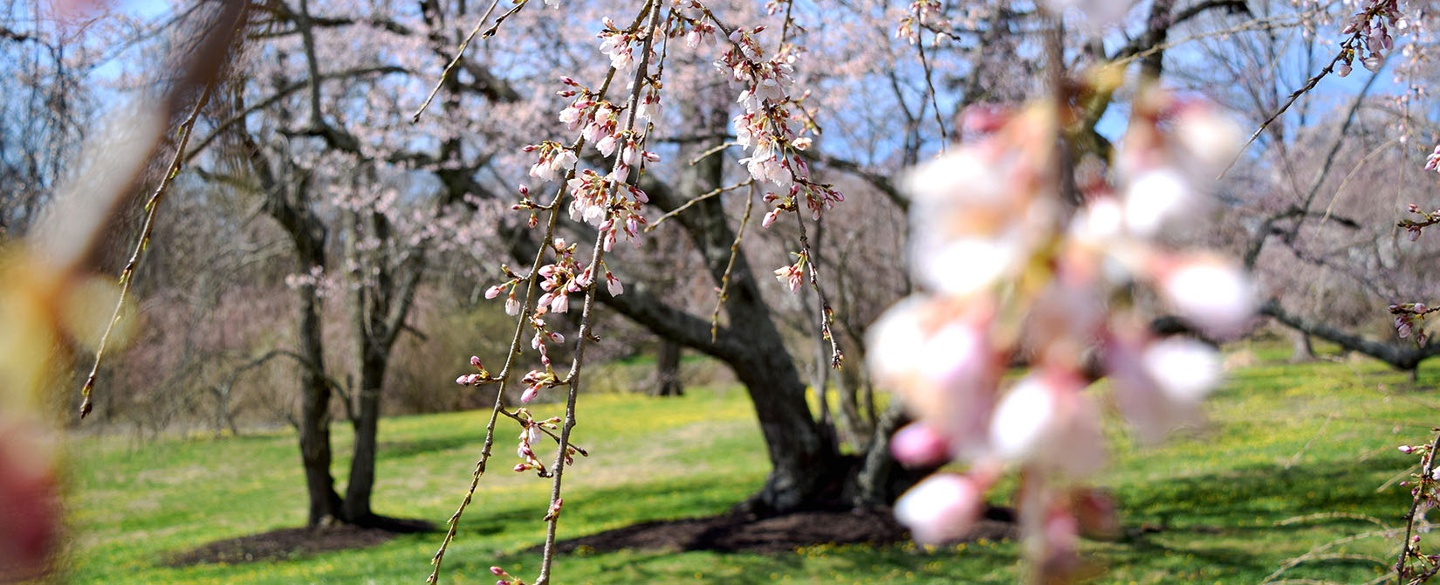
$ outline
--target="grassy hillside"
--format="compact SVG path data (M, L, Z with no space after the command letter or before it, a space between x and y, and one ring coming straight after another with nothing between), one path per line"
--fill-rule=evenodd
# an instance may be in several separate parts
M1240 348L1230 380L1210 403L1210 424L1157 448L1139 449L1116 426L1117 461L1099 483L1115 490L1128 527L1146 529L1141 536L1122 543L1087 543L1088 554L1111 568L1102 583L1257 583L1296 557L1311 553L1317 558L1290 569L1278 578L1365 581L1381 573L1396 547L1391 538L1349 538L1399 523L1409 495L1394 484L1414 461L1394 450L1398 444L1421 442L1437 422L1436 371L1423 372L1419 386L1368 361L1340 361L1284 365L1282 350ZM70 502L73 541L68 578L79 583L422 583L440 534L404 536L375 547L272 562L167 569L166 558L200 543L304 523L304 494L294 433L277 432L222 439L171 439L138 444L119 438L80 438L74 442ZM761 485L767 465L750 404L739 389L693 390L678 400L602 394L584 397L575 439L592 453L569 472L562 537L592 533L640 521L720 513ZM564 557L556 573L561 583L739 583L1014 582L1015 549L1012 543L983 542L942 550L895 547L816 546L785 555L625 552ZM455 414L384 419L375 506L381 514L445 521L462 495L484 434L484 413ZM520 576L532 577L537 557L519 552L541 541L548 482L509 471L512 431L506 430L495 460L447 558L444 583L494 583L487 567L498 563ZM347 453L349 434L337 424L337 453Z

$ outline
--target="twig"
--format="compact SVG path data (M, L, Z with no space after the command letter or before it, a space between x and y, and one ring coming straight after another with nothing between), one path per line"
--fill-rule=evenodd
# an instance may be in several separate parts
M527 422L526 418L508 410L502 408L500 412L507 417L518 422ZM542 426L536 425L539 430L558 442L561 437L550 430ZM568 446L581 455L586 457L590 456L588 450L576 445L572 444Z
M1400 552L1394 567L1398 583L1404 583L1408 573L1405 564L1412 551L1411 540L1422 502L1428 499L1426 492L1432 489L1435 481L1432 476L1435 470L1435 453L1440 447L1440 428L1431 430L1437 434L1432 441L1429 450L1424 454L1421 472L1419 476L1418 484L1414 489L1411 506L1405 517L1406 528Z
M719 187L693 198L677 208L666 213L645 228L645 232L651 231L657 228L660 224L674 216L684 211L690 207L702 201L719 195L725 192L753 184L753 177L729 186Z
M119 278L121 290L112 315L96 348L94 362L81 391L82 401L79 418L84 419L93 409L92 396L99 370L116 324L122 319L125 305L134 281L135 273L152 236L159 207L169 187L186 160L186 149L199 114L209 101L215 84L211 83L204 87L189 115L179 126L179 137L174 154L160 183L145 205L146 215L142 230L131 256L124 267Z
M1328 64L1315 75L1309 78L1303 86L1291 93L1283 104L1257 128L1241 147L1232 160L1216 177L1217 181L1223 178L1228 172L1239 160L1245 151L1270 125L1282 115L1302 96L1316 87L1321 79L1333 72L1336 64L1351 51L1354 44L1360 37L1364 29L1359 28L1347 39L1341 43L1340 49ZM1367 20L1372 17L1376 9L1374 5L1362 15Z
M941 143L940 147L942 153L946 150L949 139L941 114L937 99L937 95L932 76L932 68L925 54L923 39L919 38L918 32L915 44L922 67L934 115L941 134ZM921 9L917 3L915 12L917 21L919 21Z
M795 214L800 231L799 239L801 248L801 254L808 259L810 284L818 296L820 315L819 314L822 339L829 341L831 349L830 364L831 368L839 369L842 365L844 357L832 330L833 320L833 310L820 284L818 273L817 264L811 252L803 216L797 210Z
M412 114L411 123L418 123L421 116L431 103L463 58L468 46L481 30L481 27L497 7L499 0L492 0L490 5L470 32L458 47L455 56L447 65L429 94L420 107ZM516 5L498 18L493 25L480 36L482 40L492 36L506 19L524 7L528 0L520 0Z
M716 304L711 319L711 342L715 343L718 337L718 327L720 312L728 296L728 287L736 258L739 254L739 249L745 229L750 218L755 197L753 181L750 185L750 196L747 197L745 210L735 238L730 248L730 256L722 276Z
M690 160L688 164L692 166L696 165L702 160L722 151L731 146L735 145L735 143L723 142L722 143L708 149Z

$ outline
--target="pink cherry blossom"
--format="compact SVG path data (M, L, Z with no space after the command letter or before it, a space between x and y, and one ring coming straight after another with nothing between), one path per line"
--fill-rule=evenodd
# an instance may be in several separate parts
M913 487L895 503L896 518L910 529L915 540L924 544L938 544L963 537L979 518L984 506L981 489L970 478L947 473L930 476Z

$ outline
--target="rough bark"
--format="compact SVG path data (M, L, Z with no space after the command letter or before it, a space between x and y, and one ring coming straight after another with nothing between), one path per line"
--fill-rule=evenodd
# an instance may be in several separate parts
M332 461L328 407L331 396L331 387L318 367L301 367L301 415L299 421L299 442L309 501L307 523L312 527L324 525L343 517L343 504L336 491L330 470ZM316 297L314 285L304 285L296 288L299 299L298 335L299 353L312 364L323 364L323 339L321 334L320 303Z

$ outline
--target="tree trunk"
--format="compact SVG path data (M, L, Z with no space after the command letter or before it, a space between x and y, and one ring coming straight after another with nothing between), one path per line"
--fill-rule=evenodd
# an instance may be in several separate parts
M395 240L393 227L383 215L373 210L346 213L345 222L345 255L354 271L369 266L374 270L364 275L351 273L351 320L358 385L355 390L352 425L354 432L353 454L346 488L344 514L347 523L363 526L390 526L391 520L374 515L371 504L376 474L377 436L383 385L394 343L410 309L423 267L424 255L418 252L405 256L394 265L385 259L385 251ZM380 243L379 254L369 255L360 251L359 242L362 237L372 238Z
M1289 359L1290 363L1300 363L1312 361L1316 359L1311 338L1309 335L1302 331L1291 329L1290 334L1292 341L1292 355Z
M307 523L311 528L328 524L342 517L342 502L336 491L330 469L332 458L329 427L329 406L332 388L325 372L320 304L316 282L303 280L296 288L298 301L297 330L297 352L300 358L301 414L298 424L299 443L309 503ZM271 167L259 145L244 131L242 125L242 143L256 177L265 196L265 210L284 230L294 245L298 269L308 276L314 269L323 274L325 267L324 247L328 232L308 207L308 178L302 174L282 178Z
M698 269L706 270L717 287L729 275L722 308L729 321L712 340L709 314L702 318L666 303L662 297L670 291L663 284L641 280L628 282L625 293L616 297L599 290L599 300L660 336L710 355L726 363L745 387L756 413L772 467L762 488L739 507L756 515L780 514L804 509L850 507L860 500L852 498L859 467L858 458L841 456L832 437L823 433L806 400L807 389L800 372L786 346L743 251L732 247L736 242L736 231L730 227L721 195L698 200L672 219L681 225L704 261ZM723 185L722 155L710 155L686 167L675 185L660 183L644 175L640 185L655 206L666 213ZM687 115L696 117L695 128L713 130L715 137L723 136L728 119L723 105L709 109L687 107ZM685 143L679 158L689 160L715 143ZM513 251L520 258L532 257L535 249L519 243ZM871 442L877 461L889 457L888 448L877 451ZM889 477L895 467L883 466L877 477Z
M308 524L311 528L328 524L342 517L342 503L336 491L330 469L332 461L328 409L332 391L323 372L323 349L319 305L314 284L308 283L298 287L300 300L298 343L300 354L310 363L302 364L301 375L302 398L299 431L299 441L309 500Z
M344 516L348 523L360 525L371 520L372 512L370 503L375 475L375 463L380 393L387 362L383 354L377 356L372 347L375 340L368 313L370 309L369 288L361 274L366 264L360 256L360 212L356 210L343 211L342 234L350 293L349 313L352 342L353 375L347 375L347 381L358 378L358 384L350 387L353 394L348 409L354 436L351 461L345 495Z
M731 318L734 334L745 341L751 350L724 359L729 363L746 390L756 410L772 468L764 486L749 502L750 510L762 514L770 512L780 513L811 507L828 507L838 503L848 466L842 463L834 443L827 440L811 413L806 398L806 388L794 363L772 321L756 319L752 317ZM735 311L743 316L751 313L747 311Z
M661 397L676 396L683 396L683 387L680 381L679 371L682 346L673 340L662 338L657 353L657 364L655 376L655 385L652 391L652 395Z
M360 381L357 392L357 416L352 424L354 431L354 447L344 503L345 522L357 525L370 525L376 521L371 505L376 466L378 420L380 415L381 386L388 364L388 357L386 353L374 351L370 343L365 343L365 351L360 369Z

